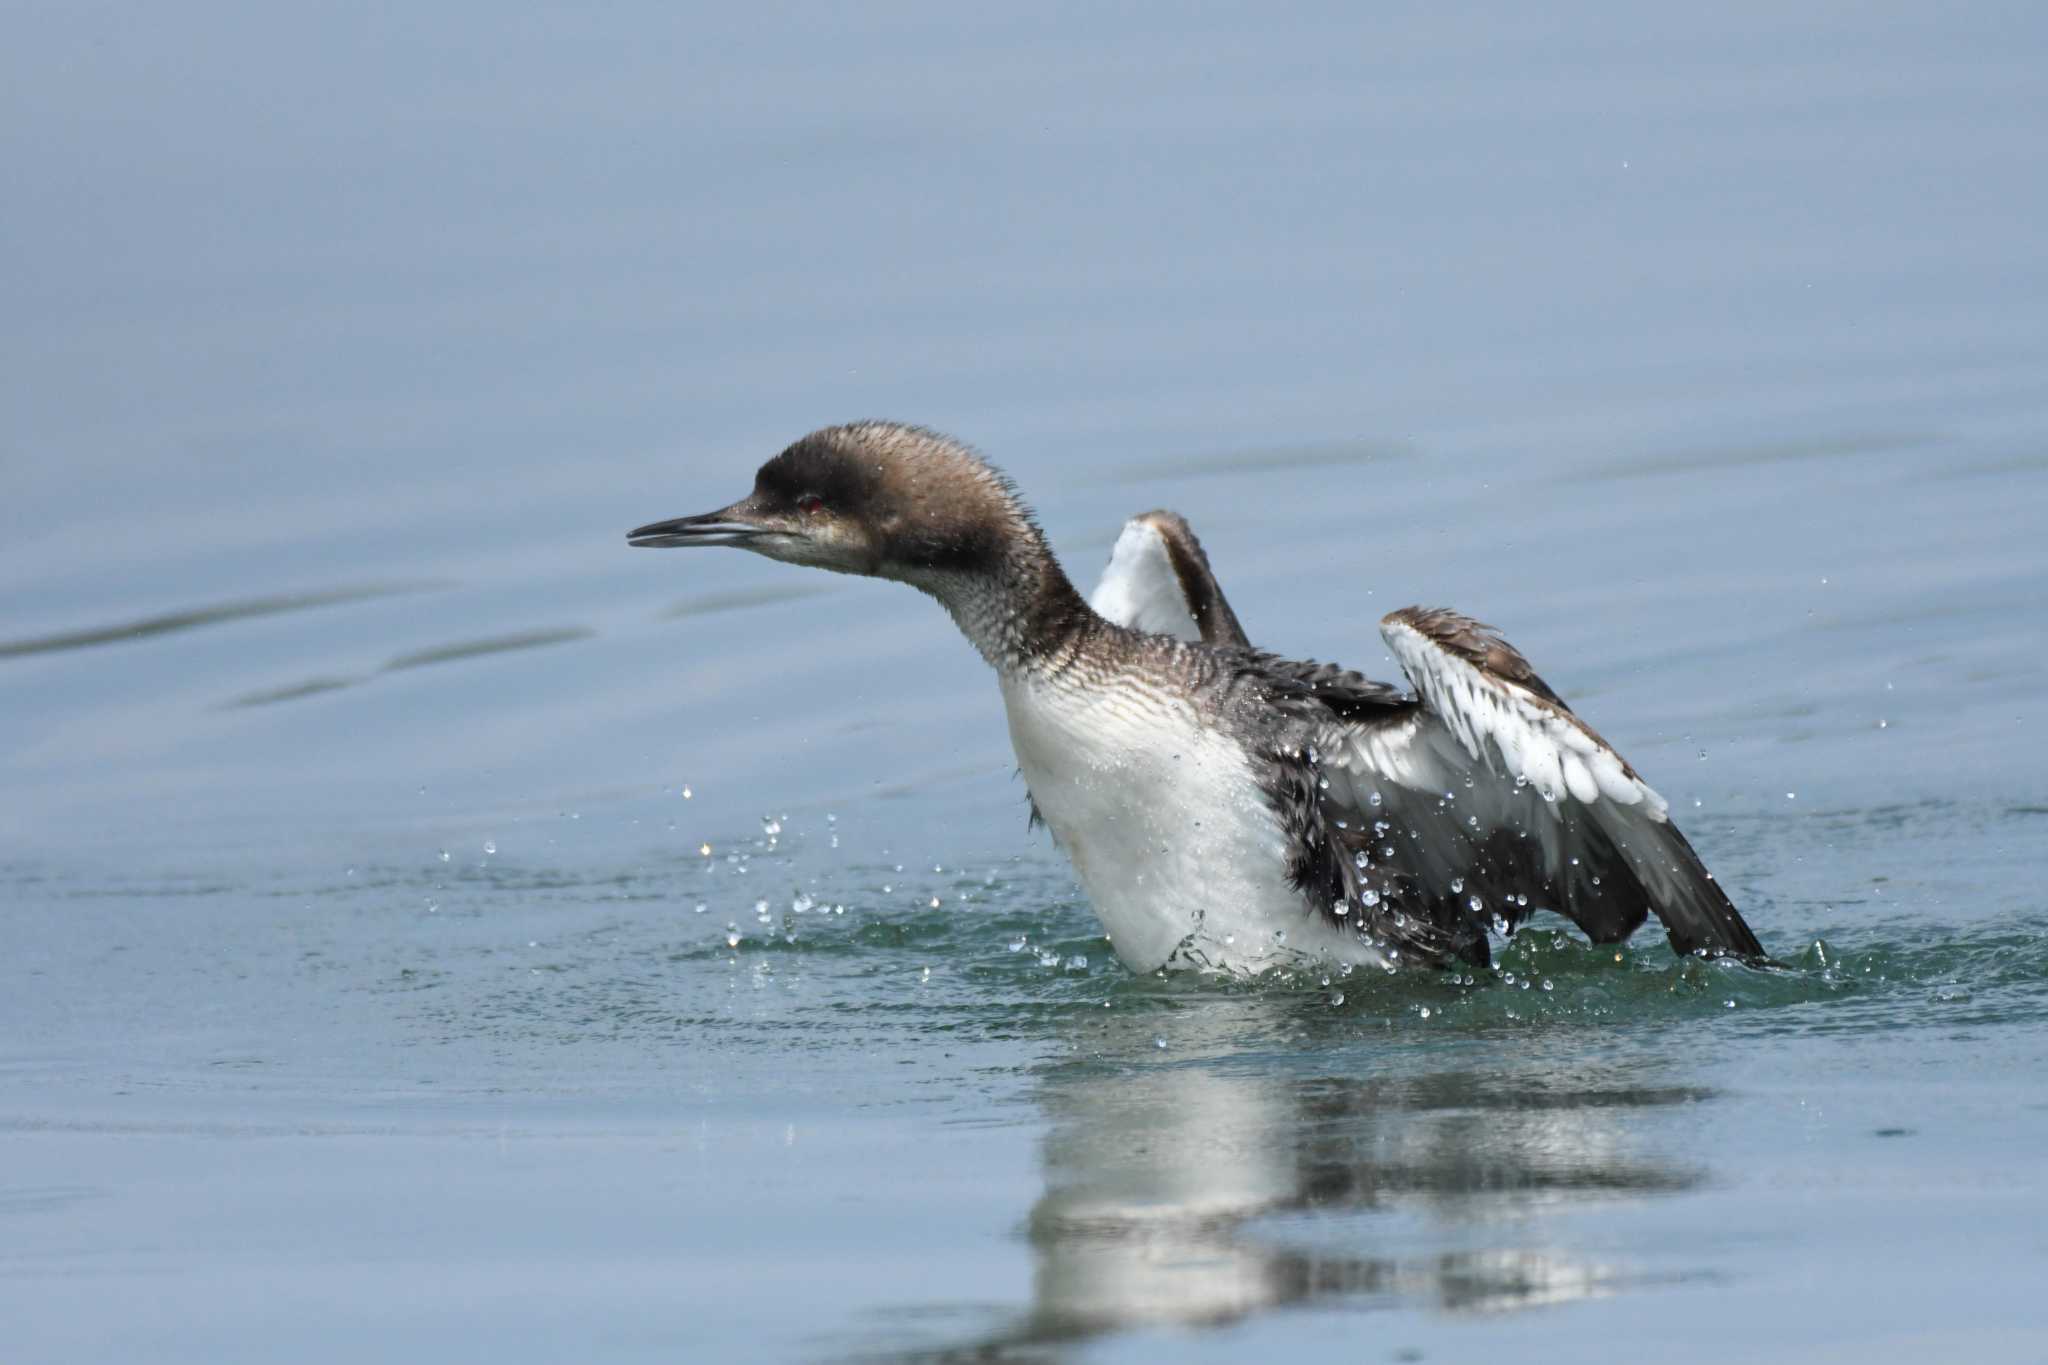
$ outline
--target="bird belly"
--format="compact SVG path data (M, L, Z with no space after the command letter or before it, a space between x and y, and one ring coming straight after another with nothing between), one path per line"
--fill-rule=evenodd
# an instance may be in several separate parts
M1249 974L1310 959L1378 960L1366 945L1330 926L1288 882L1286 838L1242 746L1203 722L1188 701L1144 688L1097 684L1085 689L1034 680L1005 682L1005 697L1015 755L1039 813L1069 857L1120 959L1135 972L1166 966Z

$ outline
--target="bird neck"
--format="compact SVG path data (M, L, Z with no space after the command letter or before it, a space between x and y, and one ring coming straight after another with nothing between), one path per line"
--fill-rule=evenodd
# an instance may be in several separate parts
M1000 675L1009 676L1057 664L1078 649L1101 620L1072 585L1036 525L1028 525L986 564L935 571L912 578L914 584L938 599L976 650Z

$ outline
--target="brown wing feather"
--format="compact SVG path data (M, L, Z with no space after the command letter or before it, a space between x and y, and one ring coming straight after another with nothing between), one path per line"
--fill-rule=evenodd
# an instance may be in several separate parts
M1183 516L1166 509L1156 509L1135 519L1151 526L1160 536L1190 614L1198 628L1203 643L1250 648L1248 637L1220 587L1198 538Z
M1388 615L1382 628L1430 706L1454 710L1478 688L1492 688L1495 703L1475 705L1472 716L1447 715L1450 730L1478 739L1477 761L1509 778L1530 778L1530 764L1517 739L1532 750L1547 739L1537 728L1545 725L1582 759L1580 774L1604 772L1592 797L1557 792L1554 815L1565 824L1556 847L1570 850L1562 867L1551 857L1545 889L1557 898L1557 906L1597 941L1618 941L1642 921L1644 906L1658 915L1676 951L1727 952L1757 961L1765 956L1759 941L1679 830L1668 820L1664 804L1619 753L1578 717L1494 629L1448 610L1410 607ZM1403 627L1479 676L1469 685L1432 667L1428 655L1399 647ZM1522 737L1505 732L1518 723L1526 728Z

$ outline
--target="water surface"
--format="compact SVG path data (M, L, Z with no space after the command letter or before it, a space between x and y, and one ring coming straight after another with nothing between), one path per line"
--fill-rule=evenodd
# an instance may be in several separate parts
M508 16L497 8L18 12L0 68L4 214L0 731L0 1317L22 1359L1264 1358L2040 1359L2048 1110L2041 667L2048 643L2048 345L2040 21L2026 9L1730 10L1680 17L1581 5L1458 20L1426 7L963 17L952 7ZM1249 987L1130 977L1025 809L992 683L937 609L904 589L729 556L631 553L626 528L727 503L764 457L815 424L876 414L928 422L975 440L1016 476L1079 579L1091 581L1125 515L1167 504L1193 520L1255 641L1390 674L1376 619L1418 601L1492 620L1657 786L1784 969L1677 962L1653 933L1617 953L1540 923L1477 979L1301 977Z

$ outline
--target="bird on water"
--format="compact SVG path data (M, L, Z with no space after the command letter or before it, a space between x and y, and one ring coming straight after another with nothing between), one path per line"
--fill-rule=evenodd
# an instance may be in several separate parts
M1382 635L1413 687L1407 691L1331 664L1287 659L1252 647L1190 527L1173 513L1155 512L1128 522L1091 603L1074 588L1013 484L967 445L924 427L862 421L813 431L761 466L750 494L717 511L644 525L627 537L637 547L734 546L789 563L905 582L937 599L996 674L1031 806L1069 856L1119 958L1135 972L1180 968L1244 974L1321 962L1388 968L1487 965L1490 932L1507 936L1539 909L1562 913L1597 943L1623 942L1654 912L1677 952L1763 962L1763 947L1668 815L1666 802L1489 627L1445 609L1402 608L1381 620Z

